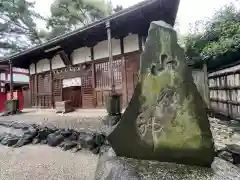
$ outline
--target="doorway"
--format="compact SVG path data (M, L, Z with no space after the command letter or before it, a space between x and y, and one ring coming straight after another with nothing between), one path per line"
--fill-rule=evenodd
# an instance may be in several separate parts
M81 86L74 86L70 87L67 87L63 88L63 101L70 100L72 101L72 104L74 108L81 108L82 106L81 88Z

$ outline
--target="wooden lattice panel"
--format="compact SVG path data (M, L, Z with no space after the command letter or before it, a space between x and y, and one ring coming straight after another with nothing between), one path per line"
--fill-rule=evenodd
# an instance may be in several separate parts
M111 82L110 81L109 62L107 61L99 63L98 62L95 66L96 78L96 88L103 88L110 87ZM120 59L113 61L113 72L114 82L116 86L121 86L122 82L122 60Z

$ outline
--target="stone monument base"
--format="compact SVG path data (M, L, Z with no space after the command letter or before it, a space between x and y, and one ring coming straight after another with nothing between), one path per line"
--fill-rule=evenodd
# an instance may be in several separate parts
M157 180L161 179L168 180L240 180L240 170L235 166L219 158L215 158L211 168L206 168L202 167L185 165L170 163L166 163L154 161L138 160L129 158L119 157L115 155L114 151L111 149L103 153L100 157L95 176L95 180Z

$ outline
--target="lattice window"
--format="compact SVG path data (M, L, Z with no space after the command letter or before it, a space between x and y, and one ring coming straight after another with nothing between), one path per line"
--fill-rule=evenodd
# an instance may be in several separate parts
M103 62L95 65L96 77L96 87L99 88L110 87L110 77L109 79L110 74L109 69L109 62ZM116 86L122 84L122 61L120 60L114 60L113 65L113 71L114 81Z

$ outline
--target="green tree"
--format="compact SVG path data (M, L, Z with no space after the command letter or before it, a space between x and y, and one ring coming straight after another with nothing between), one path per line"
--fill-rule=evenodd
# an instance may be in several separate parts
M51 16L49 20L48 19L47 27L50 31L51 32L42 31L41 34L42 36L48 38L46 39L50 39L57 36L84 26L104 17L105 17L113 13L113 7L110 1L100 0L55 0L51 6Z
M44 19L33 10L34 4L25 0L0 0L0 54L4 54L9 53L20 51L34 45L41 43L41 40L38 35L37 27L35 21L38 19Z
M204 30L202 33L194 32L187 36L185 40L186 54L188 60L193 60L196 62L200 62L204 60L208 61L209 67L212 68L228 63L235 60L240 54L240 11L234 4L230 4L216 12L216 14L208 21L200 24L204 24Z

